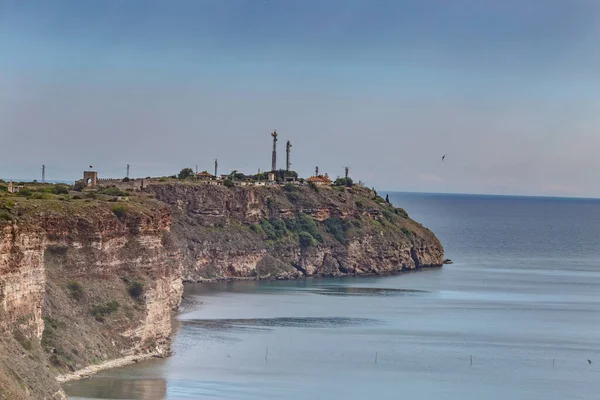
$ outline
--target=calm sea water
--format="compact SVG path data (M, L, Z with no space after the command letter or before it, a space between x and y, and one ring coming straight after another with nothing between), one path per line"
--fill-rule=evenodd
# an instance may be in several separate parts
M401 399L600 399L600 200L410 194L392 193L390 199L436 233L445 246L447 256L456 262L443 268L385 277L326 279L286 282L244 282L189 286L186 290L186 305L178 318L173 357L104 372L91 379L72 383L65 386L70 398L135 399Z

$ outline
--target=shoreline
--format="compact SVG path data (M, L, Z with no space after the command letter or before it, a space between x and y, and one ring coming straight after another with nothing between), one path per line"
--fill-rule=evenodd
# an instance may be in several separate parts
M106 361L95 365L91 365L71 373L59 375L56 378L57 382L62 385L67 382L77 380L86 379L102 371L115 368L121 367L154 358L163 358L168 357L172 354L171 350L166 352L157 350L152 352L142 354L126 356ZM346 277L356 278L378 276L392 276L418 272L424 270L429 270L442 268L443 264L439 266L427 266L404 270L395 271L387 274L379 274L375 273L369 274L351 274L339 276L302 276L297 278L285 279L268 278L258 279L254 277L243 278L235 277L223 279L215 279L199 281L183 281L183 285L196 284L211 284L227 282L246 281L259 281L264 280L269 281L278 281L309 280L323 278L348 278ZM181 308L175 312L174 317L181 312ZM191 301L188 306L197 304ZM182 303L181 307L185 307Z
M154 358L163 358L169 355L171 353L158 350L154 352L127 356L110 360L99 364L91 365L77 371L71 373L59 375L56 378L57 382L62 385L67 382L77 380L86 379L104 370L116 368L137 363L138 362Z

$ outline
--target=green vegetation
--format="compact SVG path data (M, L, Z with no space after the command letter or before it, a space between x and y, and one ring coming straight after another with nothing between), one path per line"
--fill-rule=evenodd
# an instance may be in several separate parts
M304 247L308 247L324 240L317 223L309 214L298 213L295 218L283 219L273 218L269 220L262 220L257 224L250 226L251 230L263 236L264 239L274 244L280 244L288 240L294 241L301 244L304 243ZM312 240L309 241L307 235L301 235L304 233L308 234ZM300 243L301 239L304 242Z
M405 227L402 227L401 230L404 235L410 240L412 241L414 238L414 233Z
M402 208L395 208L395 213L400 216L404 218L408 218L408 213Z
M284 169L280 169L276 171L275 172L275 181L278 182L282 182L286 181L286 178L298 179L298 175L297 172L293 171L288 171ZM268 180L268 176L269 172L263 172L253 176L253 180L262 181Z
M396 217L396 213L387 208L384 208L382 212L385 219L386 219L390 222L395 222Z
M32 193L32 190L28 188L24 187L25 188L21 188L17 194L18 196L25 197L30 197Z
M223 182L224 186L229 187L233 187L234 185L233 181L231 179L227 179Z
M343 187L352 187L353 185L353 181L351 178L347 178L343 177L345 178L339 178L335 180L334 185L334 186Z
M24 349L28 351L32 349L32 344L31 340L27 339L23 333L16 329L13 333L14 338L19 342Z
M104 321L104 317L113 313L117 311L120 305L117 301L113 300L104 304L96 305L91 309L90 313L97 321L102 322Z
M335 217L331 217L325 221L325 227L326 231L336 238L340 243L345 245L348 241L346 235L347 232L355 226L347 220L343 220L339 218Z
M130 178L126 177L125 176L122 180L122 182L129 182L130 180Z
M58 329L63 327L64 325L57 320L49 316L43 316L44 324L44 330L42 336L41 343L47 350L52 347L53 347L52 342L55 336Z
M227 179L230 180L242 180L246 177L245 176L244 174L237 171L238 170L234 170L228 175Z
M299 235L299 243L301 247L302 248L306 248L310 247L315 246L317 242L313 236L307 232L300 232Z
M142 283L136 280L137 281L130 282L128 286L127 290L130 296L136 299L140 298L144 291L144 287Z
M68 281L67 286L68 290L71 297L76 300L80 300L82 299L84 294L82 285L78 282L74 281Z
M126 208L122 205L116 205L111 208L111 211L120 219L124 218L127 212Z
M14 218L12 212L15 204L13 200L0 199L0 221L3 220L10 221Z
M177 177L178 179L183 180L185 179L194 177L194 171L190 168L183 168L179 173Z

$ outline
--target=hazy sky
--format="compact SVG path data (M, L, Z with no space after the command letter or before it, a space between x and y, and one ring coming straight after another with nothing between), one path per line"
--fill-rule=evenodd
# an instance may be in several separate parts
M122 177L129 162L132 176L170 175L187 166L211 170L216 156L224 173L236 169L249 173L270 168L271 130L280 132L278 165L283 168L285 140L293 141L292 167L306 177L316 166L333 177L343 174L343 167L349 165L352 177L383 190L591 196L600 196L600 21L600 1L594 0L301 0L0 0L0 178L39 178L42 163L47 166L47 179L79 179L84 168L92 164L102 177Z

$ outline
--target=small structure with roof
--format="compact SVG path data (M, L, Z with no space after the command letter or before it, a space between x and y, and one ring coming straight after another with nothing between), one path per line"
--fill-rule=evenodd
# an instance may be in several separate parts
M202 180L211 180L215 179L215 176L206 171L199 172L201 173L196 174L196 178Z
M329 177L328 178L328 174L324 174L326 175L320 175L312 176L305 180L310 184L314 184L318 186L331 186L333 183Z
M18 186L14 184L12 180L8 183L8 193L19 193L19 191L24 187L22 186Z

